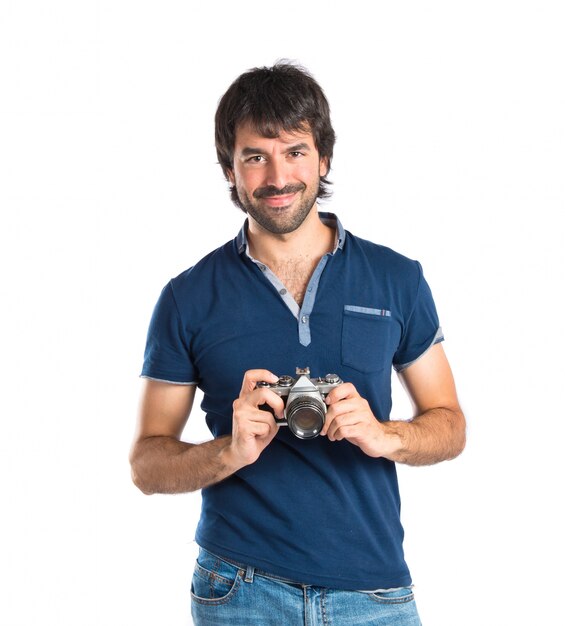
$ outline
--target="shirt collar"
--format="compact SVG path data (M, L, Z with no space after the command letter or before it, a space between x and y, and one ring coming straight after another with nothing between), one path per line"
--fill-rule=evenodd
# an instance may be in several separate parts
M322 222L336 231L336 244L332 253L335 253L339 249L343 249L346 233L339 219L335 214L328 212L319 212L319 216ZM241 254L248 249L247 228L248 220L246 220L236 238L237 250Z

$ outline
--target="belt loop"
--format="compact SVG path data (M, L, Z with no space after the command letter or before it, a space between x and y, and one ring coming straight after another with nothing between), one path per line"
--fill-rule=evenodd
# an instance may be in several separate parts
M247 566L244 581L247 583L253 583L255 568L256 567L251 566Z

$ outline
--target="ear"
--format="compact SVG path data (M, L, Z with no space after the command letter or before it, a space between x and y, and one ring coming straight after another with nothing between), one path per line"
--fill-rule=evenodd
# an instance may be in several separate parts
M234 185L235 183L235 178L234 173L232 169L227 169L226 172L227 177L230 183L230 184Z
M320 176L326 176L329 170L328 165L328 161L327 157L324 157L320 159L320 168L319 166L320 172Z

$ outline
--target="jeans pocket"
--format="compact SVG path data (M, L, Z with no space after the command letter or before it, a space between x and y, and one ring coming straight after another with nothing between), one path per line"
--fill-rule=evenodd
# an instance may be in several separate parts
M345 305L343 315L342 338L342 364L364 373L368 373L380 371L391 365L393 353L392 347L394 334L393 329L393 324L390 312L386 310Z
M414 599L414 594L411 587L404 587L392 590L376 592L370 595L373 600L381 604L401 604L413 601Z
M224 604L230 601L235 595L242 580L241 572L238 568L205 551L201 550L195 566L192 580L191 595L193 601L204 604Z

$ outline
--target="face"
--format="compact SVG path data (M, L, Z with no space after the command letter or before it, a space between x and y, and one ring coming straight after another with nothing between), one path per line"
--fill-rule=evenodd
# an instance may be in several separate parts
M260 227L274 234L283 234L293 232L302 224L314 205L318 194L320 177L328 173L325 161L321 161L311 132L282 133L277 138L267 138L258 134L248 125L242 125L237 129L234 153L234 168L229 174L230 181L235 185L239 200L249 215Z

